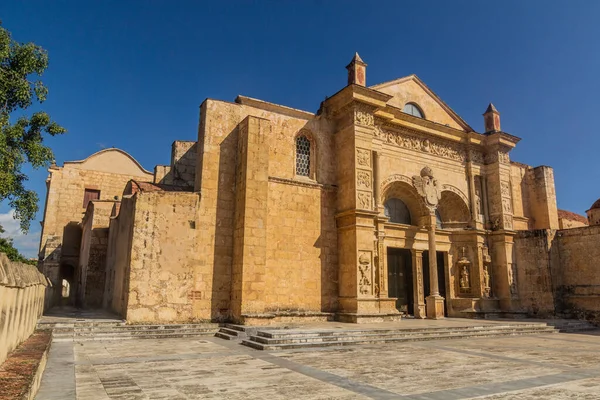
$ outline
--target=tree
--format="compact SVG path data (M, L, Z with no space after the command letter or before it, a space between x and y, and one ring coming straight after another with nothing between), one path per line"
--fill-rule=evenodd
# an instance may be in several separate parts
M13 244L12 239L4 238L0 238L0 252L6 254L9 260L14 261L26 263L33 265L37 265L37 262L28 259L24 256L15 248ZM4 233L4 229L0 226L0 233Z
M29 117L20 115L12 125L9 117L16 112L21 113L33 104L34 100L42 104L46 99L48 90L39 79L48 66L48 54L43 48L32 43L19 43L13 40L9 31L3 28L0 21L0 202L7 200L10 206L15 209L15 218L19 220L22 232L27 232L31 222L38 210L38 196L34 191L26 189L24 184L29 179L22 171L24 164L29 163L33 168L48 167L54 156L50 148L44 145L44 136L48 135L53 136L67 132L64 128L52 121L46 112L35 112Z

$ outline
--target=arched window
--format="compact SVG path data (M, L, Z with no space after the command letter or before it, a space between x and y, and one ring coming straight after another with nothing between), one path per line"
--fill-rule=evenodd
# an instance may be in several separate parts
M306 136L302 135L296 138L296 174L302 176L311 177L311 144L309 140Z
M439 210L436 209L435 211L436 221L436 228L441 229L443 228L442 223L442 219Z
M411 225L411 218L410 213L407 206L402 200L395 198L389 198L384 204L385 215L389 218L389 222Z
M416 104L412 103L408 103L403 107L403 112L419 118L424 118L423 114L421 110Z

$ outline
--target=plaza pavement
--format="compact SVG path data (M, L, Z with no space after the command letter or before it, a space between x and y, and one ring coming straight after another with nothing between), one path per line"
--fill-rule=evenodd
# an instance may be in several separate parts
M114 341L54 342L37 400L178 399L417 399L425 400L484 399L557 399L600 400L600 331L580 333L399 343L298 350L272 353L254 350L232 342L210 337L187 339L147 339Z

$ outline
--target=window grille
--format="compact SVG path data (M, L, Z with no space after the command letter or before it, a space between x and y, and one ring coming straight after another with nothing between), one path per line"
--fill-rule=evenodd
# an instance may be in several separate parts
M301 136L296 139L296 174L309 177L310 175L310 141L305 136Z

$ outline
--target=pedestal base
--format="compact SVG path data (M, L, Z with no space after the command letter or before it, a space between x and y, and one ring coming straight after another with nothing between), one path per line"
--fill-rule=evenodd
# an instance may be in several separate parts
M444 297L437 295L434 295L426 297L426 311L428 319L444 319Z

